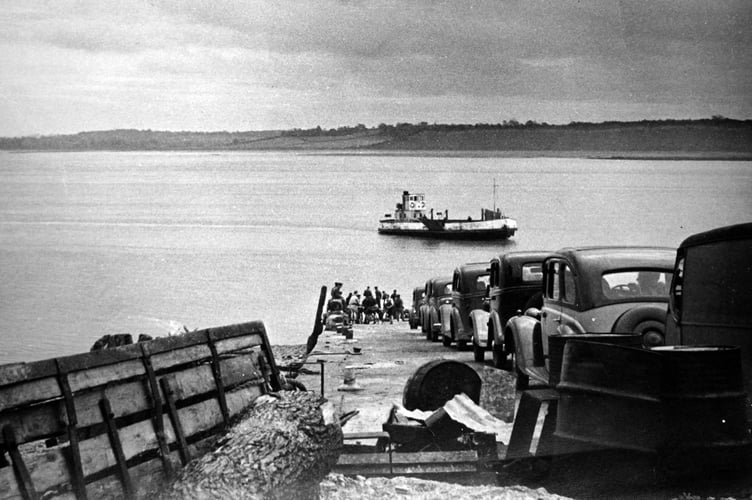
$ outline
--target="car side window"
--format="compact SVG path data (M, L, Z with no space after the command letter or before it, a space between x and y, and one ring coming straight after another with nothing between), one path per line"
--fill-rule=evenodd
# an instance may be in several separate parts
M542 265L539 263L527 263L522 266L522 281L527 282L539 281L542 277Z
M479 275L476 279L476 291L485 291L490 282L490 276L488 275Z
M562 302L572 305L576 303L576 290L574 274L568 265L563 264L561 267L561 273L563 277L562 283L561 298Z
M551 262L549 265L547 280L546 291L546 296L552 300L556 301L560 300L560 291L559 287L560 279L560 262Z
M491 263L490 280L491 286L497 287L500 285L499 272L500 267L498 262L495 261Z

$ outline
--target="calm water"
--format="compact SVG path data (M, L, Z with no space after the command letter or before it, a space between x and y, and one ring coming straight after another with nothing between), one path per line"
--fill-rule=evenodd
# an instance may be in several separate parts
M290 153L92 153L0 153L0 363L39 359L84 351L102 334L126 332L165 335L186 326L191 329L262 319L274 343L301 343L311 331L320 286L343 280L346 292L367 286L401 291L409 304L410 290L433 275L448 274L460 263L488 260L498 252L590 244L676 245L695 232L752 219L752 162L646 161L398 155L314 155ZM428 206L449 211L450 216L478 216L482 206L493 206L493 178L499 185L499 205L519 222L520 232L508 242L442 242L377 235L377 219L393 209L403 189L426 193Z

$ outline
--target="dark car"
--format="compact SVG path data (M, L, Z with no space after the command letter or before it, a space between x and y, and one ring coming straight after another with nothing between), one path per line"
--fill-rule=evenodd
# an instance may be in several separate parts
M425 298L425 286L420 287L413 288L413 292L412 303L411 308L409 312L409 324L411 329L417 329L421 325L421 321L420 312L421 306L424 302Z
M463 264L454 270L452 282L452 302L440 306L441 330L442 341L445 346L449 346L454 342L459 350L463 349L473 337L475 319L485 325L487 312L484 308L485 307L490 274L488 262ZM482 320L479 320L479 313L482 313Z
M751 397L752 393L752 223L746 223L716 229L691 236L683 241L677 250L675 266L670 287L670 304L666 322L666 343L670 345L717 345L740 346L747 394L747 413L752 423Z
M492 259L490 263L489 314L486 332L480 332L474 340L475 359L482 362L486 350L491 349L493 353L493 360L495 368L504 368L508 359L514 355L514 340L510 334L509 338L504 338L504 327L511 317L532 307L542 308L542 262L547 256L551 255L551 251L535 251L533 252L512 252L500 255Z
M421 323L422 331L428 340L437 341L439 338L441 323L439 313L439 308L442 303L451 303L452 281L452 277L435 277L427 281L425 287L425 297L420 309Z
M543 305L541 311L535 310L511 318L505 328L505 336L513 335L515 347L515 367L518 377L518 388L526 387L529 376L545 384L549 384L548 354L550 336L592 333L636 333L641 335L643 346L654 347L664 343L666 313L668 306L668 287L673 271L676 251L670 248L656 247L584 247L562 249L548 256L543 264Z

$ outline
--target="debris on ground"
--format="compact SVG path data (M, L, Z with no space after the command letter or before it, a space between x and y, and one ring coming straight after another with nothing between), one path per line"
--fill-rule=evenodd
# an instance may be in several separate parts
M534 489L519 485L505 487L486 485L464 485L399 476L391 478L378 477L366 478L362 476L349 477L332 473L327 476L320 484L321 500L349 500L355 498L369 500L403 498L433 500L437 499L512 500L557 500L569 498L547 492L544 488Z

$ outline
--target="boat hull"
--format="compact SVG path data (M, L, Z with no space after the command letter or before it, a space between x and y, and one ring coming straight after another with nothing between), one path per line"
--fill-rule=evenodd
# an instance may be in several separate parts
M445 221L442 229L430 229L421 222L401 222L390 220L381 221L377 231L381 234L429 238L450 239L482 240L505 239L513 236L517 229L516 224L510 219L500 219L487 221Z

